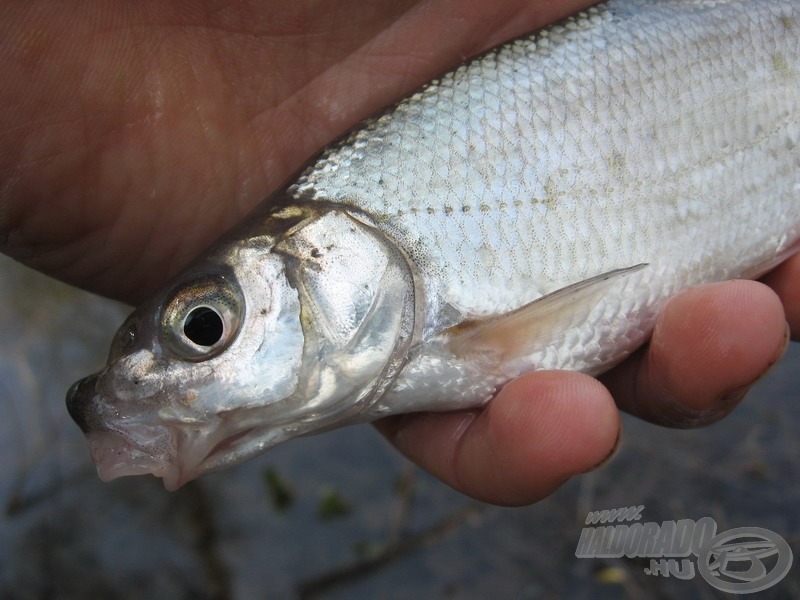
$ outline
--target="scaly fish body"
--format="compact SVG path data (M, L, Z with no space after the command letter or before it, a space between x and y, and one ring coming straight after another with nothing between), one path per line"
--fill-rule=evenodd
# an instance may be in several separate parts
M660 307L679 290L704 282L758 275L788 256L800 236L800 3L794 1L617 0L606 3L530 37L508 43L433 82L326 149L292 184L152 301L135 312L119 332L106 370L73 386L67 404L89 437L95 462L104 478L152 471L173 488L201 473L241 461L286 438L400 412L462 408L487 402L500 384L526 370L559 368L598 373L621 360L647 338Z

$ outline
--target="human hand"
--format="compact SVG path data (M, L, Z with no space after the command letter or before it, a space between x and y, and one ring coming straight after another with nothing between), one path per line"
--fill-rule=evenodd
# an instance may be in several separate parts
M672 299L658 319L651 342L598 380L582 374L559 371L529 373L506 385L486 408L474 411L401 415L376 424L401 452L456 489L488 502L506 505L525 505L550 495L571 476L593 470L612 457L620 441L619 408L653 423L679 428L702 427L722 419L736 407L748 390L785 352L789 337L783 302L795 336L800 325L800 255L770 273L765 281L775 289L753 281L731 281L689 289Z
M124 4L109 2L7 3L0 8L0 77L5 83L0 92L0 249L35 268L82 287L131 302L141 301L284 181L316 150L365 116L474 53L591 4L588 0L560 2L468 0L456 8L442 0L314 3L276 1L246 3L160 2ZM693 426L721 418L737 401L729 393L758 377L784 348L784 310L775 294L757 283L735 282L690 291L673 301L662 316L650 346L602 378L607 386L575 373L536 373L509 384L484 411L398 417L377 425L400 450L457 489L488 501L507 504L527 503L547 495L569 476L589 469L607 457L618 437L618 414L611 395L622 408L650 420ZM767 281L777 291L798 331L797 259L772 273Z

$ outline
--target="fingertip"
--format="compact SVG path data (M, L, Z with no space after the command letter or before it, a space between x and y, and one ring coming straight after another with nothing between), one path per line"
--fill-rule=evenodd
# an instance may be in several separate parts
M668 304L657 322L650 347L650 374L656 386L668 391L689 410L700 412L717 409L718 400L730 392L753 384L785 351L786 325L782 304L776 294L765 285L752 281L738 280L711 284L690 289L678 295Z
M766 286L758 282L738 280L705 285L689 289L672 298L658 318L650 344L603 378L622 409L649 421L673 427L700 427L718 421L733 410L749 389L784 353L789 337L782 304L776 294Z
M381 429L404 454L459 491L484 501L508 506L529 504L547 496L573 475L593 469L606 460L618 444L620 423L617 409L608 391L593 378L576 373L556 372L541 372L526 375L508 384L484 410L455 413L411 415L379 425Z
M792 330L793 339L800 340L800 254L796 254L763 277L761 281L772 289L778 296L783 304L786 318Z
M462 483L469 489L479 490L487 480L492 482L495 503L507 505L526 505L541 499L552 493L572 476L589 471L604 463L615 450L620 438L619 414L610 393L595 379L579 373L554 372L533 373L523 376L507 385L471 429L478 434L465 438L458 461L475 465L473 469L463 469Z
M617 408L608 390L595 378L579 373L548 371L527 374L511 382L497 395L486 416L486 428L497 448L510 460L514 460L517 472L522 472L529 467L531 457L535 456L539 466L556 471L559 467L569 476L589 470L604 460L612 450L618 438L620 422ZM518 440L527 440L527 444L520 444Z

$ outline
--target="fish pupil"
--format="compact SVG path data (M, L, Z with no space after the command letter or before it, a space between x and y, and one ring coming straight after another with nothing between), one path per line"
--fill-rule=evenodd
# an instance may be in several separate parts
M187 338L199 346L210 347L217 343L222 337L224 329L221 316L214 310L208 307L196 307L188 315L184 323L183 330Z

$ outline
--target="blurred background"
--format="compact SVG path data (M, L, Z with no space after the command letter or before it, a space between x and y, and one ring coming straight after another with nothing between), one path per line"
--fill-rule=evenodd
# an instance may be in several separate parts
M172 494L153 477L126 478L107 484L98 481L82 435L67 414L63 398L71 382L102 367L112 335L130 309L55 282L0 256L0 407L0 598L246 599L257 598L495 598L730 598L697 576L690 580L645 575L648 559L578 559L574 554L588 511L644 504L643 522L714 517L719 532L736 527L762 527L780 534L800 555L800 349L793 343L786 358L757 386L731 418L702 431L671 431L625 418L623 449L610 466L568 482L553 496L531 507L507 509L477 503L448 489L398 456L371 427L361 426L288 442L239 467L195 481ZM787 576L757 598L800 598L800 565L795 564Z

